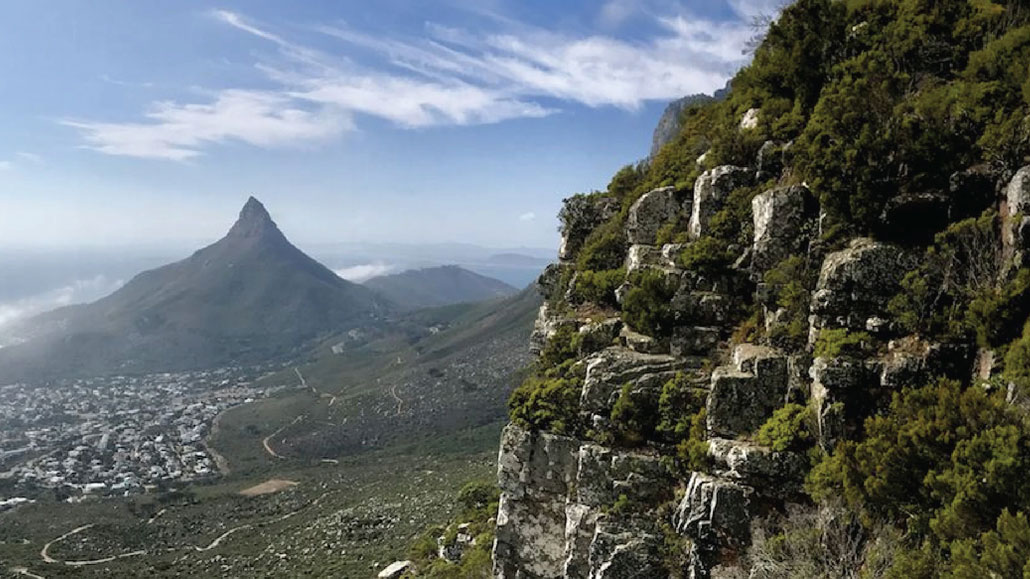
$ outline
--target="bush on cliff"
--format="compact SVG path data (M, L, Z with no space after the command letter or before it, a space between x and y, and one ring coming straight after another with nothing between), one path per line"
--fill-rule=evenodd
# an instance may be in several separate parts
M864 439L843 442L810 473L807 488L817 500L842 495L849 506L861 514L866 522L881 520L904 526L913 538L925 537L938 546L972 538L992 528L1005 506L1023 510L1030 505L1030 480L1024 475L1030 467L1030 433L1024 416L1006 402L1005 391L988 391L978 386L963 387L956 381L943 380L920 388L907 388L893 396L888 413L866 419Z
M661 271L652 269L646 269L632 273L628 279L631 287L626 293L622 303L623 319L632 329L649 336L664 337L671 335L674 322L674 313L671 302L678 288L677 280Z

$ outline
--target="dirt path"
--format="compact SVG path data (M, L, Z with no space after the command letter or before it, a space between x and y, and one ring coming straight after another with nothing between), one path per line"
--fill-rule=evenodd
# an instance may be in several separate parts
M304 414L295 418L294 421L287 425L281 427L271 434L263 439L262 444L266 452L275 459L285 460L287 457L279 454L271 447L270 440L278 435L289 426L292 426L304 419Z
M104 558L92 560L76 560L72 561L55 559L49 555L49 550L53 545L62 541L76 534L80 533L93 527L95 524L88 524L72 530L45 544L40 553L40 555L44 562L52 564L57 563L61 563L67 566L72 566L76 567L102 564L114 561L118 559L144 555L148 554L145 550L140 550Z
M404 401L398 396L397 391L397 386L395 385L391 387L390 392L391 396L397 401L396 413L399 417L402 411Z
M10 569L13 573L21 575L26 576L33 579L46 579L46 578L36 574L30 572L28 568L24 567L15 567Z
M328 405L331 406L336 402L337 396L319 390L313 386L309 386L298 367L293 367L294 370L301 384L302 388L306 388L311 390L313 394L323 399L329 399Z
M68 561L55 559L48 554L51 546L77 534L92 528L94 523L76 528L45 544L40 553L41 558L47 563L61 563L67 566L77 567L107 563L124 558L147 555L147 551L141 550L94 560L88 560ZM218 547L226 539L238 532L260 526L282 522L287 520L306 510L310 509L318 505L330 492L326 491L307 505L278 517L259 523L250 523L231 528L217 537L205 546L193 545L184 548L200 552L205 552ZM27 568L20 567L12 569L13 572L37 579L46 579L29 572Z

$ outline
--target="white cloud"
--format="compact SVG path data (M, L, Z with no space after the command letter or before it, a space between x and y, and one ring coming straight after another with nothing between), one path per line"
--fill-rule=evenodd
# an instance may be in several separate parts
M338 276L346 280L360 283L372 278L390 273L395 270L395 266L379 262L376 263L362 264L338 269L334 271Z
M522 221L526 222L535 220L536 216L537 215L533 212L527 212L519 216L519 220Z
M236 141L260 147L294 145L334 138L354 128L352 118L357 114L381 118L404 128L495 123L516 118L535 118L557 113L561 102L636 110L646 101L669 100L688 94L717 90L743 61L742 50L752 33L746 21L720 22L692 19L668 8L660 17L647 12L661 31L649 39L632 41L601 34L571 35L491 17L482 28L456 29L428 23L423 36L406 38L362 33L341 26L315 28L339 43L335 54L310 48L237 13L221 10L211 13L214 18L235 29L275 45L281 58L254 63L276 87L272 88L229 88L214 92L210 102L186 103L163 101L153 103L142 122L104 122L74 119L61 122L81 131L87 147L108 154L182 161L198 157L207 146ZM611 0L602 8L601 19L615 22L638 10L623 0ZM773 0L734 0L734 9L744 16ZM356 47L373 61L358 66L349 57Z
M103 275L91 278L76 280L66 285L29 297L7 302L0 302L0 327L8 326L12 323L25 318L61 307L91 301L109 294L122 286L124 280L113 280Z
M203 146L235 140L262 147L291 145L333 137L350 128L350 120L339 111L305 110L283 95L267 91L225 90L211 104L181 104L167 101L155 103L146 116L151 122L137 123L112 123L66 120L61 123L81 130L88 147L107 154L182 161L198 156Z

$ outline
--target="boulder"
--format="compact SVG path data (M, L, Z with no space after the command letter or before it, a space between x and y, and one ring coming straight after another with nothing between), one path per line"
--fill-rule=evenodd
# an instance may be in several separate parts
M1019 169L1005 189L1005 197L1008 217L1014 216L1018 214L1026 214L1030 213L1030 165Z
M660 579L668 577L661 551L662 539L655 534L641 529L631 527L620 521L608 519L598 523L589 554L589 579L640 579L647 578Z
M653 245L660 229L668 224L679 220L683 212L683 204L677 199L675 187L665 187L653 190L643 195L630 207L625 226L627 237L630 244L648 244Z
M585 324L579 328L580 342L579 353L581 356L590 354L604 349L613 345L613 343L618 337L623 327L622 319L616 318L610 318L602 321Z
M496 524L496 538L493 552L495 577L513 579L517 577L559 577L562 573L565 555L566 504L571 485L575 482L580 442L574 439L547 433L530 432L510 424L502 434L498 463L498 482L501 492Z
M739 127L742 130L751 130L758 127L759 121L760 110L756 108L751 108L745 112L741 120Z
M689 234L695 239L707 233L708 224L712 216L721 209L725 200L731 192L740 187L752 184L754 176L753 172L743 167L731 166L721 166L705 172L696 180L695 185L689 225Z
M685 361L666 355L643 354L624 348L612 347L595 354L586 359L586 374L580 402L582 410L605 417L610 415L612 407L625 384L629 383L636 387L640 386L660 389L663 384L675 376L676 372L686 366Z
M403 561L397 561L389 565L382 570L377 575L378 579L398 579L414 568L414 563L408 559Z
M811 195L805 186L797 185L770 190L758 195L752 200L752 211L754 227L754 238L751 257L752 279L761 280L763 273L788 257L802 252L807 244L807 236L803 233L812 220L805 208Z
M847 328L864 331L870 318L874 317L889 318L886 311L888 302L900 289L900 282L911 266L911 260L896 246L866 238L859 238L852 241L846 249L828 255L823 262L816 290L812 296L810 341L814 342L822 328Z
M765 180L779 176L783 169L784 163L784 155L786 147L782 143L778 143L774 141L766 141L759 150L757 157L757 172L759 180Z
M559 251L559 260L566 262L573 261L581 248L587 236L595 229L616 214L619 209L619 201L613 198L602 194L577 195L564 200L559 216L561 224L561 239Z
M673 521L676 531L699 542L714 546L735 546L746 545L749 541L752 505L753 488L736 482L718 478L704 473L695 472L691 475L686 492L673 517Z
M546 346L548 341L556 334L561 327L566 326L576 329L583 323L578 320L559 316L553 316L547 303L543 303L539 309L530 338L530 348L532 352L538 354Z
M634 244L628 248L624 266L628 275L640 270L651 267L660 267L664 264L661 249L651 245Z
M801 492L802 484L809 462L805 455L793 452L777 452L750 442L716 438L708 440L709 446L709 455L718 468L722 469L720 473L724 477L745 482L761 489L764 494L781 498L787 498Z
M745 344L737 347L734 354L734 365L717 368L711 375L711 390L707 405L707 427L710 435L731 438L754 433L778 408L784 405L788 390L787 358L772 349Z
M691 326L676 326L673 330L670 342L670 350L673 356L681 357L705 355L711 352L718 344L721 338L722 332L721 327Z
M652 337L641 334L633 331L624 325L620 333L620 337L624 345L629 349L639 353L650 354L668 354L669 350L668 346Z
M887 201L881 214L879 226L891 239L925 243L931 241L934 235L948 225L951 220L951 200L947 195L937 192L922 192L920 193L907 193L895 196Z

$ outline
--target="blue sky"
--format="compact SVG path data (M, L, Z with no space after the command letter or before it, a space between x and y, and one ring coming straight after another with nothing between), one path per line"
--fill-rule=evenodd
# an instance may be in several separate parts
M618 0L600 1L400 0L171 2L5 0L0 9L0 246L9 248L207 243L223 234L250 193L263 200L289 237L302 244L342 241L465 242L498 247L555 245L556 212L563 196L604 186L614 170L647 154L654 125L667 102L682 95L718 89L741 64L753 17L772 11L778 0Z

